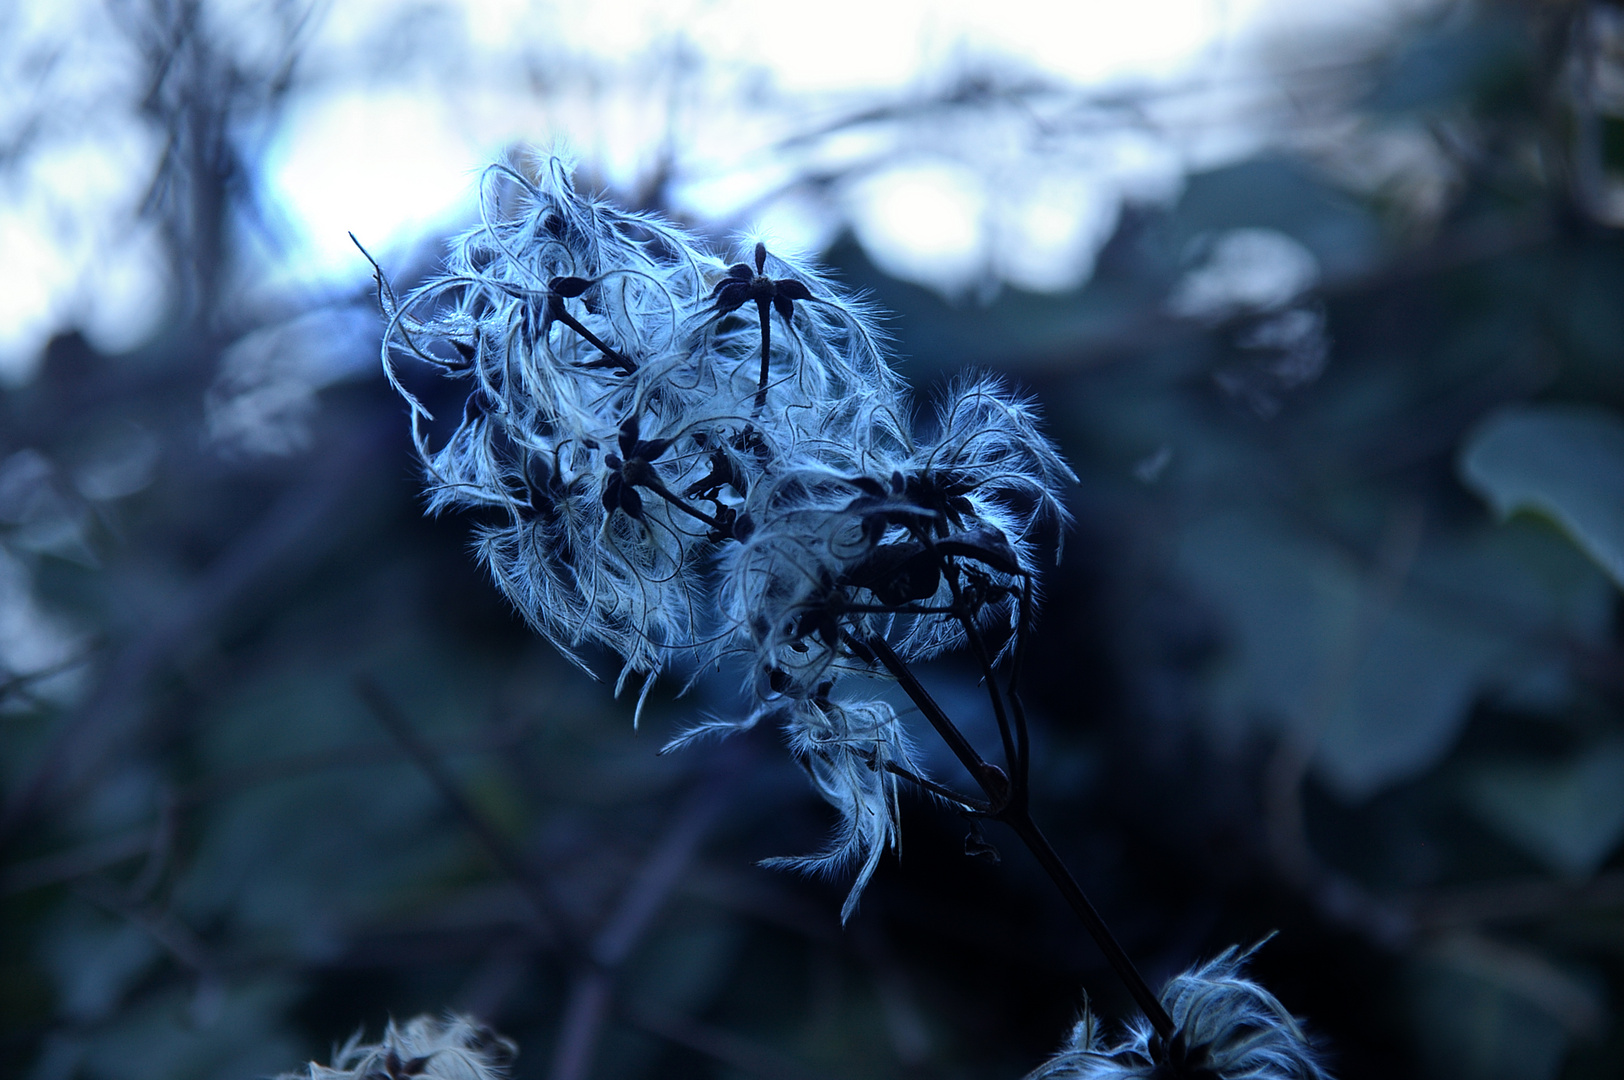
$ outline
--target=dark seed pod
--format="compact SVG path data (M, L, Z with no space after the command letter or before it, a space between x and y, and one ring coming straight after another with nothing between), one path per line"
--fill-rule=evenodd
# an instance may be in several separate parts
M593 285L592 281L583 278L570 276L561 276L550 279L547 290L557 296L568 298L575 298L580 296Z

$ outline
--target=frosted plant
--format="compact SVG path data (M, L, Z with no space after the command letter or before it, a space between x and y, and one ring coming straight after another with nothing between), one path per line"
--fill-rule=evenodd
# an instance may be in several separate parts
M1323 1080L1328 1076L1296 1020L1272 994L1240 973L1255 948L1244 953L1232 947L1207 963L1172 979L1161 999L1177 1030L1171 1039L1163 1039L1145 1019L1134 1024L1121 1042L1108 1047L1095 1017L1086 1010L1059 1053L1028 1076L1028 1080L1274 1080Z
M538 631L579 664L582 646L603 646L622 660L616 693L640 679L639 712L656 677L671 671L690 681L728 657L742 662L748 705L736 716L704 719L670 745L774 722L842 822L826 852L772 863L822 873L858 865L841 917L848 919L884 852L897 844L899 783L910 783L963 813L1008 824L1047 870L1147 1016L1122 1046L1104 1050L1090 1018L1043 1076L1321 1076L1291 1017L1268 993L1240 977L1234 950L1171 984L1164 1003L1153 995L1031 817L1028 802L1029 738L1017 683L1043 546L1068 520L1059 492L1075 476L1041 429L1033 406L994 378L960 381L941 396L932 422L916 430L909 395L889 365L873 311L805 266L755 243L746 260L727 265L679 229L651 215L624 212L574 189L569 163L555 158L534 169L515 159L490 166L481 184L481 222L455 239L444 271L399 298L379 273L386 373L407 402L432 510L483 509L477 551L499 586ZM978 666L1000 736L1002 766L987 761L913 674L908 662L966 648ZM964 765L982 795L958 793L923 774L895 709L875 694L875 680L893 681ZM419 359L466 388L459 420L431 446L429 410L403 385L397 363Z
M471 1018L447 1014L444 1018L420 1016L399 1027L391 1021L378 1044L362 1044L360 1031L334 1051L330 1067L311 1062L302 1072L285 1074L277 1080L503 1080L508 1076L508 1067L517 1053L514 1044Z
M877 868L882 852L895 846L899 821L895 777L884 769L888 762L917 773L903 728L890 705L883 702L838 703L822 698L811 701L789 699L784 707L792 712L783 725L791 737L791 750L806 762L818 792L842 813L842 825L829 849L820 855L766 860L764 865L830 873L860 858L863 862L841 911L842 921L850 919L862 890Z
M861 860L853 901L895 835L897 777L919 775L890 706L834 692L836 682L877 670L869 639L886 639L909 660L965 645L970 626L1012 641L1030 601L1041 527L1064 524L1059 487L1074 476L1039 428L1032 407L993 379L961 384L946 394L929 437L916 437L907 391L888 363L872 310L804 265L754 245L748 260L728 266L679 229L652 216L625 212L574 190L568 163L554 158L534 173L515 160L490 166L481 185L481 222L455 239L444 270L401 298L379 278L386 318L384 369L408 403L432 511L481 508L496 516L477 527L477 551L497 583L536 629L579 664L581 646L602 645L622 658L617 691L640 679L639 708L656 676L672 670L689 679L726 656L744 659L751 705L739 719L703 723L689 735L749 726L768 716L783 725L823 796L843 814L837 841L825 855L789 863L822 870ZM398 363L410 356L467 385L459 423L432 447L429 409L402 384Z

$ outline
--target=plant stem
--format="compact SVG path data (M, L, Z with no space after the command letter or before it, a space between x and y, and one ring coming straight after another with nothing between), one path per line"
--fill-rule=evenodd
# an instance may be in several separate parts
M768 392L770 345L770 302L762 298L757 300L761 340L761 360L758 387L754 402L753 417L759 417L764 409Z
M551 317L563 323L594 347L604 354L604 359L587 363L584 367L613 367L621 369L627 375L635 373L637 369L636 363L604 342L569 313L564 306L562 298L555 295L548 298L548 312Z
M1175 1031L1174 1023L1057 853L1033 820L1028 809L1011 807L991 815L1014 830L1043 867L1081 920L1106 958L1164 1042L1172 1038Z
M355 690L374 718L402 747L501 870L517 884L535 909L542 927L567 956L578 959L581 954L577 930L550 881L516 851L479 810L475 808L449 770L418 733L397 702L369 675L355 677Z
M996 802L1006 797L1008 792L987 790L988 770L994 768L983 759L902 660L882 637L873 635L861 643L876 656L898 682L973 777Z
M1176 1026L1069 870L1031 817L1022 761L1009 761L1014 777L1009 777L982 757L898 655L881 636L875 634L859 643L882 663L986 793L993 804L987 815L1008 825L1026 845L1076 913L1119 978L1164 1041L1172 1039Z
M645 484L640 485L650 489L678 510L696 519L709 526L714 530L722 529L722 523L716 518L703 512L692 506L661 484Z

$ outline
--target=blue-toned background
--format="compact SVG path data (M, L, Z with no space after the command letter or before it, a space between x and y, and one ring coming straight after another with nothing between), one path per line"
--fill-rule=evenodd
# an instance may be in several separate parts
M433 268L448 232L473 224L477 167L514 144L574 152L580 185L679 219L731 255L745 236L815 253L887 311L900 368L921 392L967 368L995 369L1035 394L1080 477L1063 564L1049 576L1025 692L1036 722L1035 813L1152 982L1277 930L1252 969L1323 1041L1338 1076L1529 1080L1616 1076L1624 1050L1624 672L1619 623L1624 547L1624 9L1605 3L1425 2L1095 4L446 4L35 0L0 14L0 1075L42 1080L227 1080L291 1071L361 1027L449 1008L478 1013L520 1044L519 1077L1018 1078L1054 1049L1084 1001L1121 1020L1132 1004L1025 851L988 827L1002 862L964 854L968 822L917 799L851 925L837 924L847 882L804 880L754 863L819 848L833 819L769 730L660 758L655 750L699 713L737 707L730 686L656 693L644 721L528 633L472 559L467 521L423 519L402 405L377 370L379 320L360 240L402 289ZM526 898L524 876L544 873L613 963L592 1060L555 1058L587 981ZM971 732L986 732L976 685L952 659L922 675ZM430 408L461 408L424 376Z

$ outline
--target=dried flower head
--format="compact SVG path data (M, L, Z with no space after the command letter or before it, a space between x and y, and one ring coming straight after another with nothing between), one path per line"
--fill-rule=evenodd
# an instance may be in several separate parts
M1175 1036L1164 1042L1143 1018L1136 1022L1118 1045L1108 1047L1094 1016L1086 1010L1059 1053L1028 1076L1028 1080L1326 1080L1329 1076L1296 1020L1270 992L1240 974L1245 962L1256 950L1257 946L1243 952L1233 946L1209 962L1172 979L1160 997L1175 1025Z
M745 728L768 716L784 726L823 795L843 813L841 835L829 853L792 864L823 869L862 857L859 888L895 835L895 782L884 766L907 758L900 724L887 705L839 703L838 681L873 672L873 657L852 642L883 636L906 658L930 656L966 642L966 621L1008 637L1030 601L1040 530L1065 523L1058 489L1074 476L1039 428L1033 407L990 378L953 387L939 406L933 434L916 437L908 394L888 362L873 310L805 265L755 243L746 258L728 266L683 231L653 216L622 211L574 189L568 163L554 158L535 170L516 160L490 166L481 185L482 222L455 239L445 270L399 299L379 277L387 324L382 358L391 382L408 401L431 509L478 508L495 517L476 527L478 553L501 588L537 630L579 664L582 646L604 646L622 659L618 690L637 677L644 699L658 674L675 669L689 679L728 656L743 659L752 706L743 721L708 721L687 735ZM410 356L467 385L460 420L438 448L430 446L428 409L401 384L396 363Z
M449 1014L443 1018L420 1016L399 1027L391 1020L378 1044L362 1044L360 1031L334 1052L330 1067L311 1062L303 1072L285 1074L277 1080L487 1080L503 1080L518 1049L514 1044L473 1019Z

